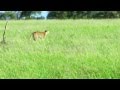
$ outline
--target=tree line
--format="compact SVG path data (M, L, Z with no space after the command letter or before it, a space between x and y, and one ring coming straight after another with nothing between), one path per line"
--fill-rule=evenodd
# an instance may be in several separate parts
M48 16L47 14L47 19L89 19L93 18L97 19L104 18L102 19L109 18L120 18L120 11L49 11ZM0 18L1 20L8 19L44 19L44 18L43 16L39 16L39 17L37 16L41 14L41 11L5 11L4 13L0 13Z
M44 19L44 17L41 16L37 16L37 15L40 15L41 14L41 11L5 11L5 12L2 12L0 13L0 20L6 20L6 19L18 19L19 20L19 19ZM36 16L37 16L37 17Z
M120 18L120 11L50 11L47 18L50 19L86 19L97 18L95 19L104 18Z

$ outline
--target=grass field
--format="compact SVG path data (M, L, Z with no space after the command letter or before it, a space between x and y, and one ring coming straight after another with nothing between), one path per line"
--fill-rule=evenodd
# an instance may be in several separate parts
M59 79L98 79L96 78L101 79L105 78L109 79L114 78L120 78L120 19L104 19L100 20L24 20L12 21L12 20L8 22L6 33L6 40L7 44L3 45L4 44L0 44L0 78L5 79L3 78L12 79L10 78L21 79L29 78L36 79L45 79L43 78L52 79L52 78ZM46 38L45 40L33 41L30 37L31 33L35 31L43 31L45 30L49 30L50 32ZM0 40L2 40L2 36L4 28L6 21L0 21Z

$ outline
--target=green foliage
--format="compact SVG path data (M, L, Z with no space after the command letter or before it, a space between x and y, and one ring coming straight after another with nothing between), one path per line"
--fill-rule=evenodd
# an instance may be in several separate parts
M0 19L4 20L7 19L16 19L16 13L11 11L6 11L5 13L1 13L0 15Z
M90 18L120 18L120 12L118 11L50 11L50 13L48 15L48 19L75 19L84 18L82 19L87 18L85 19Z
M0 18L1 20L10 19L25 19L23 18L28 19L33 19L33 17L30 17L33 15L34 16L41 13L41 11L5 11L4 13L0 13ZM43 18L42 16L41 18ZM34 19L36 19L35 17Z
M27 19L31 19L31 15L34 14L40 13L39 14L42 12L38 11L22 11L20 15L20 18L25 17Z

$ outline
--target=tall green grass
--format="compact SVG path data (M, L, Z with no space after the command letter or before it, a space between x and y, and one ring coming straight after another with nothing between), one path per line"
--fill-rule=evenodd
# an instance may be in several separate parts
M52 78L59 79L63 78L68 79L73 78L88 79L105 78L109 79L114 78L120 78L120 19L115 19L89 20L85 19L87 20L82 19L84 20L20 20L16 21L10 20L8 23L6 33L6 42L8 43L4 44L6 45L0 44L0 78L13 78L17 79L26 78L39 78L37 79ZM51 31L48 35L45 40L40 40L36 41L36 42L31 39L30 38L31 33L35 31L43 31L46 30ZM6 21L0 21L0 39L2 42L2 36L4 28Z

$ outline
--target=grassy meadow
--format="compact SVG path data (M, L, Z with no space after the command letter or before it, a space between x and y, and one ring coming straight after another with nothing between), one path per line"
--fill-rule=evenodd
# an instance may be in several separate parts
M120 78L120 19L112 19L90 20L86 19L86 20L82 19L84 20L17 20L19 21L12 20L8 21L8 23L6 31L6 45L0 44L0 79L29 79L27 78L34 79L103 79ZM30 37L31 33L35 31L43 31L48 29L49 33L44 41L43 40L33 41ZM0 23L0 39L2 42L2 36L6 21L1 20Z

